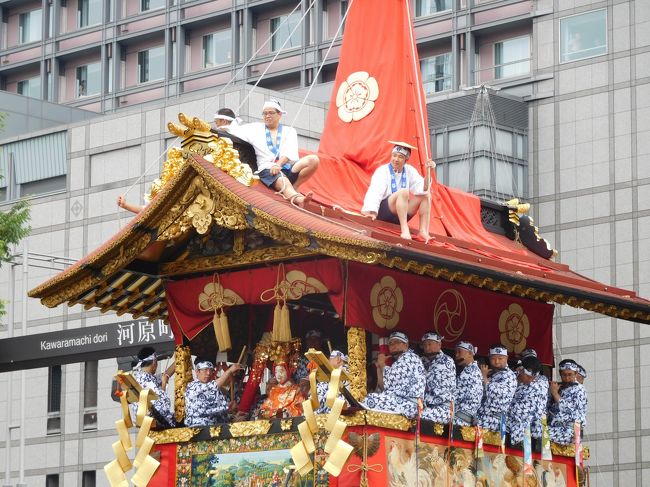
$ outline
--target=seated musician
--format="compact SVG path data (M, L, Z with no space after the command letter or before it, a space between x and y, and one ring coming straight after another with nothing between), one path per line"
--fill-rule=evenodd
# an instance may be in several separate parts
M448 423L450 419L450 404L453 399L456 386L456 370L453 359L441 351L441 345L444 338L435 332L431 331L424 334L422 338L422 345L423 353L422 360L426 376L426 385L422 418L440 423Z
M508 368L508 349L500 344L493 344L489 350L489 366L481 364L480 369L483 376L484 392L483 402L477 412L477 424L482 427L494 431L500 431L502 421L505 421L517 384L516 374Z
M461 341L456 344L455 351L455 362L458 370L457 374L455 396L454 394L455 412L454 423L463 426L468 426L475 423L475 415L482 401L483 395L482 375L478 365L474 357L477 352L477 348L467 341Z
M581 427L585 427L586 420L587 396L585 389L576 379L576 374L579 365L574 361L569 359L559 363L561 383L551 382L549 388L551 395L551 400L548 408L549 422L549 431L551 440L557 443L567 445L574 443L574 422L580 422Z
M425 386L425 373L423 365L420 359L409 347L409 341L407 335L402 332L392 332L389 337L388 348L394 362L391 366L386 365L387 358L384 354L380 354L377 360L378 388L384 391L369 394L361 404L369 409L399 414L411 419L417 417L418 407L418 400L424 398Z
M329 388L329 382L318 382L317 387L317 393L319 401L319 407L315 412L319 414L324 414L329 412L331 410L326 405L326 399ZM334 350L330 353L329 362L333 369L337 369L342 368L347 371L347 365L348 357L340 351ZM347 381L342 384L347 387ZM343 397L340 393L338 397Z
M538 380L541 369L541 362L534 356L527 356L521 361L521 365L517 369L517 378L518 384L507 416L507 430L510 434L512 444L523 442L525 427L529 425L532 438L541 438L542 434L541 416L544 414L548 392L548 383Z
M174 416L174 412L169 398L165 392L169 378L172 373L169 369L162 374L162 378L156 375L158 364L156 352L152 347L143 347L138 354L138 360L133 369L132 375L143 389L151 389L159 398L152 403L149 415L154 417L159 426L166 427L172 427L176 424ZM129 405L134 416L137 411L137 402Z
M406 164L414 147L404 142L395 142L391 155L390 162L379 167L373 174L370 185L364 199L362 213L370 218L400 225L402 238L411 240L411 234L407 222L418 212L420 217L419 230L419 236L427 241L431 238L429 232L431 197L429 192L431 184L430 177L425 180L412 165ZM431 159L427 163L428 168L435 168L435 163Z
M275 363L274 369L275 377L277 384L273 385L267 393L267 397L260 407L259 416L266 419L280 417L286 418L290 417L301 416L303 412L302 407L302 402L306 399L301 391L299 386L293 383L290 378L290 369L288 363L283 360Z
M220 389L232 376L238 370L242 368L240 364L236 363L229 367L219 378L215 378L215 366L211 361L203 358L197 357L195 361L195 371L196 379L188 384L185 394L185 425L193 427L198 426L209 426L227 421L228 400Z
M311 329L305 334L303 350L305 352L311 349L318 351L323 351L323 342L321 332L315 329ZM296 370L293 375L293 378L295 382L302 386L301 382L308 382L310 370L309 359L302 354L297 364Z

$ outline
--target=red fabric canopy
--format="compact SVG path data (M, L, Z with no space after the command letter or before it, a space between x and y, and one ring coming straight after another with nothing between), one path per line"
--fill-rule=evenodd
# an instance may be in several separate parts
M346 326L358 326L384 337L394 330L405 331L413 341L418 341L426 330L435 330L446 338L442 346L451 347L459 340L468 340L479 347L479 353L486 353L490 344L501 342L516 354L527 347L536 348L541 361L552 364L552 327L553 305L519 298L375 266L348 262L347 282L344 286L342 267L335 258L287 264L283 269L294 293L291 301L311 292L327 293L338 313L344 317ZM216 281L214 277L208 276L183 281L167 283L166 290L170 321L176 339L180 342L183 336L191 339L212 322L214 311L206 308L206 296L212 292ZM225 292L234 293L242 300L238 304L266 304L278 279L278 266L220 274L218 282Z
M553 305L433 279L378 267L349 262L346 302L345 325L350 326L359 326L385 337L393 330L399 330L408 334L411 340L417 342L426 331L434 330L444 337L443 347L451 348L460 340L469 341L479 348L479 354L487 354L490 344L501 343L516 354L528 347L535 348L541 361L548 363L553 363L552 344L552 333ZM342 309L343 296L330 296L337 309Z
M321 161L318 171L300 189L314 191L316 201L332 206L339 206L352 211L360 211L373 171L390 160L391 140L406 142L419 148L411 154L410 162L424 175L424 165L431 156L426 104L409 6L407 0L355 0L348 14L344 39L331 101L318 153ZM476 196L449 188L437 183L433 172L433 195L430 231L434 234L445 235L497 248L511 250L496 239L482 226L480 218L480 201ZM417 216L411 222L412 228L418 225Z

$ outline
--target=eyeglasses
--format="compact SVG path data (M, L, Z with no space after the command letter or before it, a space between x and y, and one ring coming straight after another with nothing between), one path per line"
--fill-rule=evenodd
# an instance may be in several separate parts
M261 115L266 116L272 116L280 113L276 111L265 111L261 113L263 114Z

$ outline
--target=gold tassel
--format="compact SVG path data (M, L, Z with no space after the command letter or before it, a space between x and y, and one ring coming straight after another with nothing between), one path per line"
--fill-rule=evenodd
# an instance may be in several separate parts
M280 341L280 330L281 312L281 308L278 300L274 309L273 323L272 336L272 342L276 342Z
M215 310L215 311L212 322L215 335L220 352L221 351L223 344L223 339L221 331L220 322L220 318L218 312L218 310Z
M280 314L280 336L279 340L283 342L290 342L292 337L291 338L290 320L289 311L288 307L285 301L281 307Z
M226 313L222 308L221 313L219 326L223 343L223 348L220 343L219 352L225 352L231 350L232 346L229 332L229 328L228 319Z

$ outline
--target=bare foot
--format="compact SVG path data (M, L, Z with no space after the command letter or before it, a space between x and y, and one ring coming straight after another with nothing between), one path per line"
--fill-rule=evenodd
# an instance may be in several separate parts
M312 201L314 194L312 191L310 191L304 195L304 197L302 205L303 207L310 203Z
M413 240L412 239L410 231L406 231L408 232L402 232L400 236L401 238L409 240Z
M433 237L427 234L423 233L418 233L419 237L423 239L425 243L425 244L432 240L435 240L435 237Z

